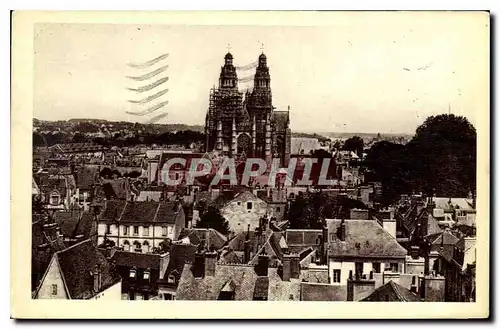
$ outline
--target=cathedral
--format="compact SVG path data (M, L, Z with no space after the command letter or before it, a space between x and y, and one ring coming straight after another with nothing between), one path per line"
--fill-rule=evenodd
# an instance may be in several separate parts
M290 159L291 132L289 126L289 111L276 111L272 104L272 96L270 84L271 80L266 56L262 53L259 57L254 78L253 91L240 92L238 88L238 79L236 68L233 64L233 57L231 53L227 53L221 70L218 87L212 89L210 93L209 108L206 115L205 129L206 137L206 150L218 152L223 155L240 159L252 157L265 159L269 163L275 158L280 158L280 166L287 166Z

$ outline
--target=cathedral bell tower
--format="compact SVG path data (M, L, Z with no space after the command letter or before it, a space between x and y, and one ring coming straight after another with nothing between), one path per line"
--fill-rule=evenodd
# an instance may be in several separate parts
M233 57L231 53L227 53L224 58L225 58L225 63L221 70L219 81L219 88L224 89L237 89L237 75L235 66L233 64Z

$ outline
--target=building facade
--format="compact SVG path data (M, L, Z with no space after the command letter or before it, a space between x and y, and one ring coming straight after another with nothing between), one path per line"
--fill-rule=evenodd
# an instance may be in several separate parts
M287 166L290 158L291 132L289 126L289 111L275 111L272 103L271 82L266 56L262 53L259 57L254 80L254 86L252 91L240 92L238 88L238 78L232 54L228 53L225 57L225 63L221 70L218 87L211 90L210 95L209 108L206 115L205 129L206 137L206 151L217 151L224 155L234 157L256 157L265 159L270 162L272 158L279 158L281 166Z

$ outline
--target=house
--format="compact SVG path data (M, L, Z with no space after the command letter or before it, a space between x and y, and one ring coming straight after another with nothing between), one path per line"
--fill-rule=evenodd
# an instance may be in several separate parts
M175 300L178 286L185 263L194 263L194 256L198 247L190 244L175 244L170 245L168 252L169 258L168 265L165 271L158 281L159 297L164 300Z
M98 168L94 167L86 166L78 168L75 172L75 178L77 190L76 195L78 204L84 207L84 210L89 210L91 200L94 192L94 188L99 182L99 175Z
M296 301L300 300L300 284L298 263L293 264L287 263L280 269L273 267L269 267L269 259L264 255L259 256L259 260L256 266L250 265L218 264L216 252L196 252L194 262L184 266L177 290L177 300L243 300Z
M41 201L47 204L46 206L48 209L61 210L68 210L73 204L76 191L76 186L74 178L72 175L66 175L56 174L54 175L45 175L41 177L39 186L41 193Z
M358 279L366 277L370 272L377 273L391 272L398 273L404 273L407 250L400 245L395 238L374 220L354 220L326 219L328 234L325 238L329 270L330 283L346 285L351 271L354 275L354 279Z
M169 254L148 254L117 250L111 249L108 257L115 265L116 270L122 280L121 300L147 300L157 298L158 294L158 280L162 279L169 262Z
M124 251L145 252L151 252L156 248L160 248L160 244L166 239L177 240L181 231L185 226L185 215L181 204L176 202L136 201L114 200L110 200L105 203L104 209L98 218L98 243L101 244L106 239L113 242L118 247L123 248Z
M36 299L94 299L117 300L121 300L121 279L113 267L99 250L92 244L90 240L86 240L60 251L56 252L53 256L42 280L33 297Z
M222 216L228 221L230 230L236 233L247 230L249 224L250 226L250 230L255 230L259 225L259 220L263 217L267 217L268 213L268 208L267 203L260 199L249 191L243 191L235 196L233 199L225 204L220 211Z

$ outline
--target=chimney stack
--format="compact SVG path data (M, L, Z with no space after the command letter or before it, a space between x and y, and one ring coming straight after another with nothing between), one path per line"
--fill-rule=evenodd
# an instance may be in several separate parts
M205 274L205 259L203 251L199 251L195 253L195 258L194 263L192 269L193 274L195 278L203 278Z
M268 276L269 258L269 256L265 253L265 249L263 252L263 253L258 256L258 263L256 267L256 272L258 276Z
M287 254L283 255L283 281L290 281L291 278L298 279L300 275L300 258L298 254L292 254L294 253L290 254Z
M339 238L341 241L345 241L346 237L346 226L345 221L346 220L342 219L340 224L339 231Z
M211 277L215 276L216 267L217 259L217 252L212 252L210 251L205 253L205 277Z

